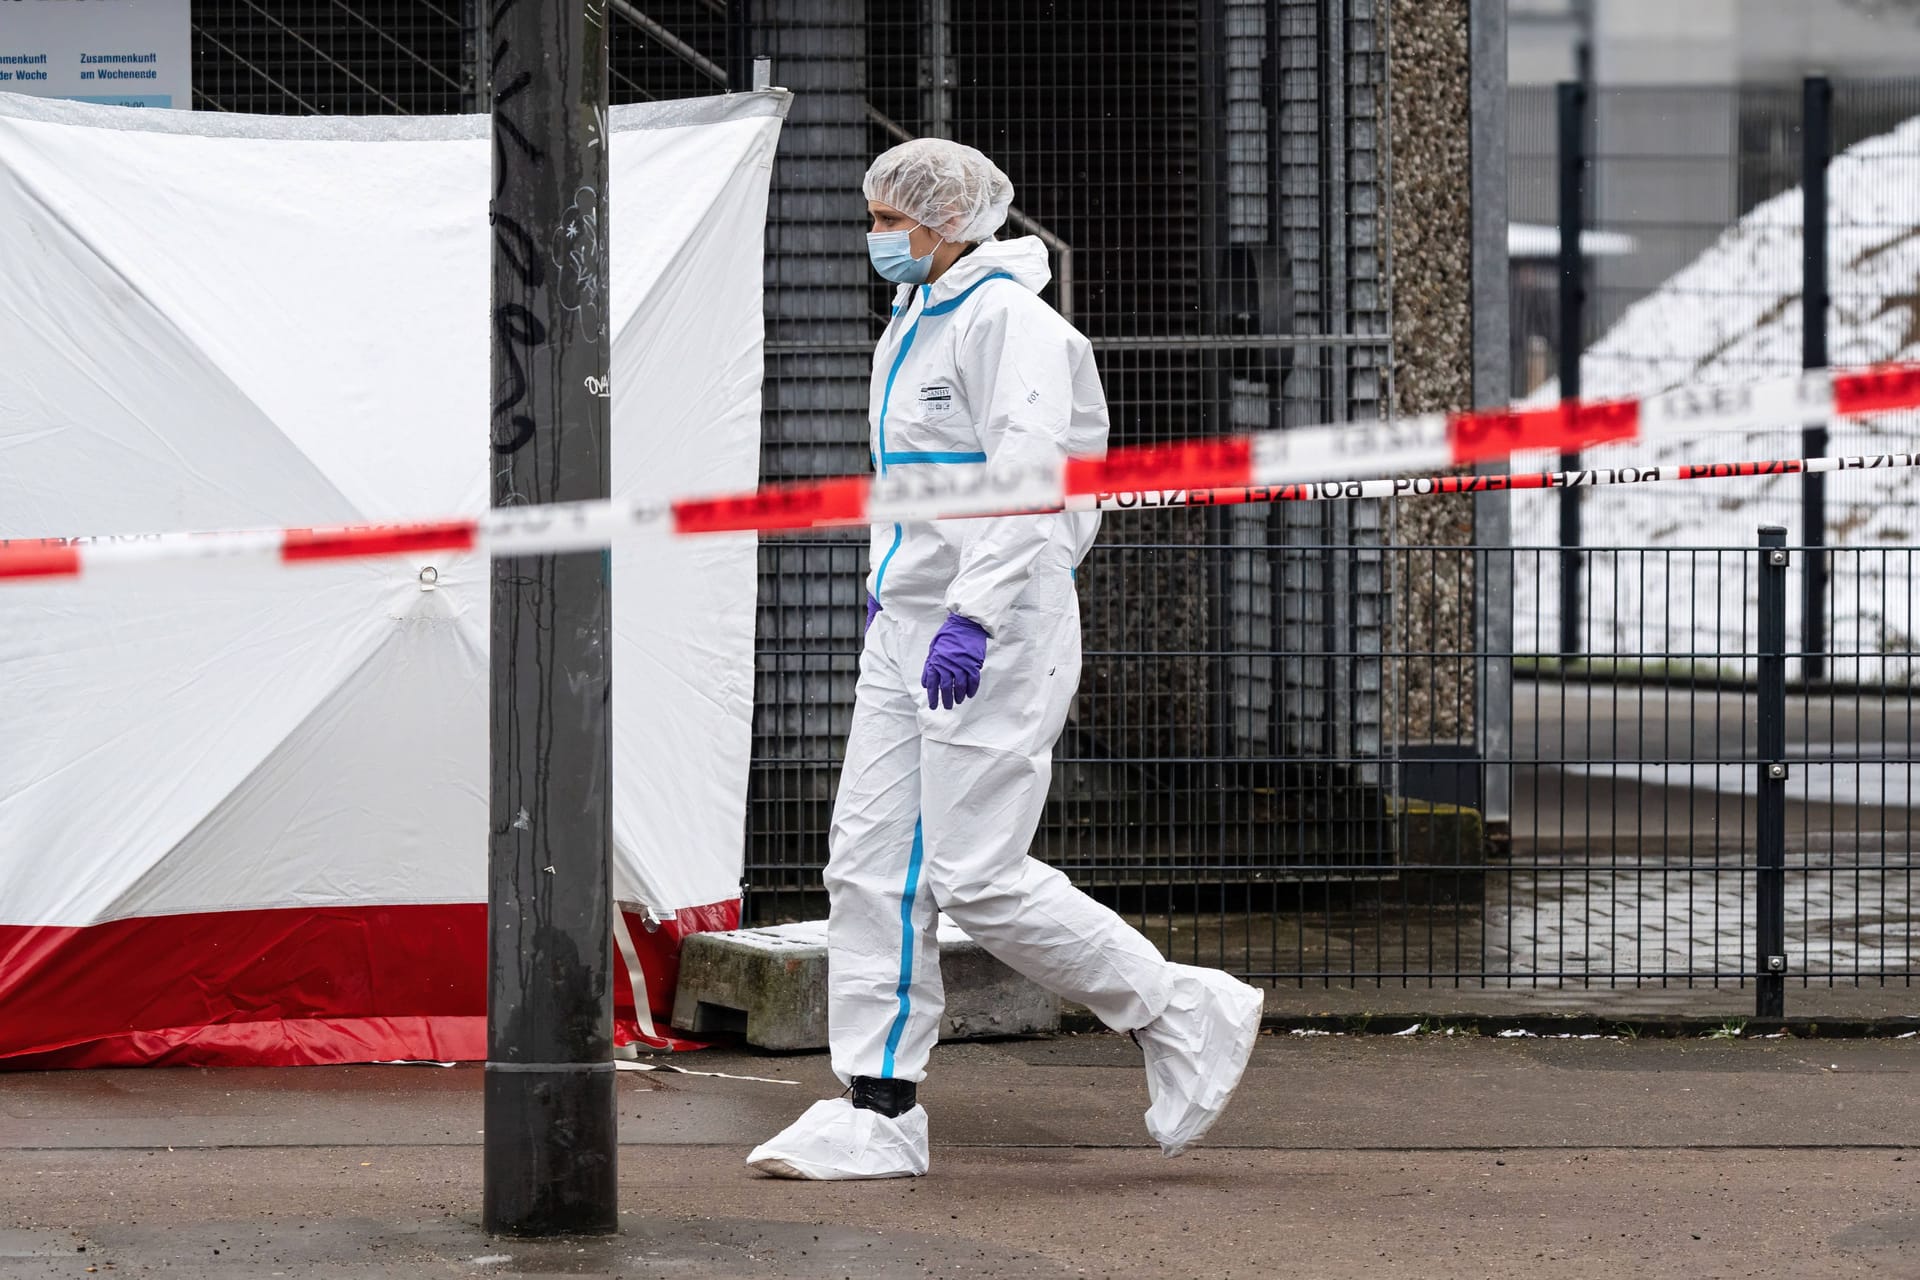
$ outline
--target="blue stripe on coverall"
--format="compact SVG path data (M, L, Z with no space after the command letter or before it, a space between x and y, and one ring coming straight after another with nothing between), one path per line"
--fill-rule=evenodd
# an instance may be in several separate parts
M914 935L913 910L923 860L924 846L922 823L917 820L901 905L901 918L903 939L897 993L899 1008L888 1035L883 1056L882 1077L890 1079L894 1076L896 1050L904 1032L909 1015Z

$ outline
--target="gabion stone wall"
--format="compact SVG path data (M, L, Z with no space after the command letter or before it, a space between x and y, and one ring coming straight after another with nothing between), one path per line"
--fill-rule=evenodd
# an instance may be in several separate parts
M1468 0L1394 0L1391 25L1394 396L1396 413L1455 410L1471 404L1472 346ZM1394 652L1407 656L1472 650L1472 563L1467 553L1408 550L1396 553ZM1470 741L1474 728L1471 662L1408 656L1396 662L1391 677L1405 730L1402 741ZM1397 500L1393 517L1393 542L1403 548L1463 545L1472 541L1472 498L1466 494Z

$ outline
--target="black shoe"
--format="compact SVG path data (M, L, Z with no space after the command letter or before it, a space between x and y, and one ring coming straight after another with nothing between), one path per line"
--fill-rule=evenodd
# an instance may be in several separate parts
M890 1118L896 1117L915 1106L917 1089L915 1082L885 1078L855 1076L851 1090L854 1108L874 1111Z

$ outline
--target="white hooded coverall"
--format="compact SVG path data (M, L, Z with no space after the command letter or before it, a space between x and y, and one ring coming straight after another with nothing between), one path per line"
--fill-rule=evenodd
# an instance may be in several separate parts
M846 759L830 835L830 1038L836 1074L921 1081L941 1022L943 1000L934 927L938 908L996 957L1048 989L1084 1004L1116 1031L1139 1028L1156 1019L1167 1005L1170 967L1145 937L1028 853L1049 787L1051 754L1079 682L1081 639L1073 572L1098 532L1098 513L875 525L868 588L883 608L866 635ZM908 466L990 467L1105 452L1109 418L1089 343L1036 295L1049 279L1046 253L1038 239L981 243L930 285L902 287L875 356L870 401L872 453L881 473ZM950 612L970 618L990 632L977 695L953 709L929 710L921 678L930 643Z

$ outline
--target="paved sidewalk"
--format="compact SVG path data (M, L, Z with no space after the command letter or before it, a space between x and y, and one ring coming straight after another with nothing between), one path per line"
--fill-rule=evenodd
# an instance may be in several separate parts
M675 1060L689 1068L791 1080L797 1085L662 1074L621 1076L623 1235L565 1242L491 1241L478 1230L481 1112L478 1069L372 1067L263 1071L132 1071L0 1076L0 1278L169 1274L194 1277L593 1276L648 1277L1141 1276L1358 1278L1663 1276L1734 1277L1916 1276L1920 1262L1920 1041L1672 1041L1264 1036L1243 1089L1209 1146L1170 1162L1148 1146L1139 1120L1146 1099L1137 1050L1121 1037L1090 1036L941 1048L924 1091L936 1142L931 1176L908 1182L826 1185L761 1180L740 1164L747 1148L834 1087L823 1056L768 1057L709 1050Z
M1520 984L1509 986L1436 985L1279 986L1266 992L1267 1019L1343 1019L1346 1029L1398 1030L1423 1020L1480 1025L1483 1031L1511 1022L1541 1031L1569 1018L1656 1036L1669 1026L1705 1029L1729 1023L1748 1028L1779 1029L1756 1018L1756 995L1752 986L1630 985ZM1800 1034L1809 1028L1878 1024L1898 1032L1920 1026L1920 988L1859 986L1805 987L1790 979L1785 995L1787 1022ZM1098 1026L1081 1006L1068 1006L1074 1029Z

